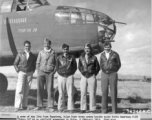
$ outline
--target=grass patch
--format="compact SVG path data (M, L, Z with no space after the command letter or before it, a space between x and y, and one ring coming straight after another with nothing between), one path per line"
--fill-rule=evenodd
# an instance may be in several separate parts
M128 96L128 101L129 99L130 103L147 103L152 101L149 99L145 99L140 96L136 93L132 93L132 95L130 96Z

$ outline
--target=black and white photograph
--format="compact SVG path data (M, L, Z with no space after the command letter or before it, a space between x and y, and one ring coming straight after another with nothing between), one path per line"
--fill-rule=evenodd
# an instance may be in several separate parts
M141 115L142 116L151 115L151 0L0 0L0 113L25 114L50 114L67 115L65 114L94 115L112 115L116 114L120 115L127 114Z

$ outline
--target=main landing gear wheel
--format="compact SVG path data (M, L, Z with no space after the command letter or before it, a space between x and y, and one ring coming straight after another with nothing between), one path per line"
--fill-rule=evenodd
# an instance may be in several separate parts
M8 82L6 76L1 73L0 74L0 94L2 94L6 92L8 86Z

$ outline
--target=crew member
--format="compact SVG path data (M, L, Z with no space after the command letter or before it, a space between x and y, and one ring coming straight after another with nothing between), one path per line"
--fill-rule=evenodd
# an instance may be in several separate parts
M18 74L18 79L16 88L15 99L15 112L17 112L17 111L22 109L26 110L28 107L27 108L28 100L28 95L30 87L32 82L33 74L35 70L35 67L36 59L35 55L30 52L31 46L31 45L30 41L25 41L24 44L24 51L20 52L16 57L15 62L14 60L14 65L15 69Z
M59 93L58 104L58 108L59 112L62 112L65 108L65 92L67 92L68 97L68 101L67 104L68 102L67 110L68 108L69 112L73 112L74 108L74 99L73 101L74 91L73 89L74 85L74 76L73 76L77 69L77 64L75 59L74 56L70 55L69 54L69 46L65 44L63 44L62 47L63 54L59 55L57 58L57 66L56 66L58 74L58 87Z
M87 85L89 89L89 90L90 98L89 96L90 100L88 101L90 101L89 105L90 105L89 107L91 112L95 112L96 108L96 91L97 83L96 76L100 70L99 61L98 63L97 57L93 55L91 46L88 42L86 45L85 43L84 49L84 53L80 56L78 65L79 71L80 71L82 75L81 76L80 86L81 94L81 111L82 113L86 112L87 108Z
M110 49L113 47L111 46L110 42L105 42L104 45L104 50L101 54L100 59L100 67L102 71L101 76L101 83L102 99L102 113L107 113L108 107L108 85L110 85L111 98L112 102L112 113L116 113L117 111L117 87L118 75L117 73L121 66L120 58L119 57L118 53Z
M54 80L54 74L56 71L55 67L56 65L56 56L55 52L51 47L51 40L49 38L45 38L44 41L44 49L39 52L36 63L37 75L37 107L33 110L39 110L43 109L43 100L44 90L44 86L46 86L47 92L47 97L48 95L47 102L47 106L50 112L53 112L54 110L54 96L53 92Z

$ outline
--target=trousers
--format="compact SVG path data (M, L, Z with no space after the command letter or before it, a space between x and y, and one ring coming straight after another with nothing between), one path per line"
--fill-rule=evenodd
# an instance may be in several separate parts
M112 113L116 113L117 111L117 86L118 76L116 72L108 74L107 74L103 72L101 74L101 83L102 99L102 111L103 113L107 113L108 109L108 85L110 85L111 98L112 104Z
M54 85L53 87L54 83L54 74L53 72L49 72L48 74L48 72L44 72L39 70L38 72L37 79L38 80L37 83L37 88L38 86L37 91L37 106L39 107L43 107L43 97L44 93L45 89L44 91L44 86L46 87L47 93L47 107L50 108L54 107L54 92L53 94L54 90L53 91Z
M90 95L89 98L90 104L89 102L89 107L90 111L92 111L96 110L96 93L97 81L95 75L92 76L88 78L85 78L82 74L80 83L81 97L81 110L87 110L87 87L88 85L89 95Z
M67 91L68 100L67 104L68 103L67 109L70 110L74 110L74 102L73 98L74 94L73 87L74 89L74 79L73 75L66 77L65 77L58 75L58 89L59 93L58 104L58 110L62 110L65 109L65 94Z
M15 97L15 108L18 108L27 107L28 103L28 96L30 88L32 81L33 76L33 72L29 72L25 73L26 72L19 71L18 75L18 79L16 88Z

